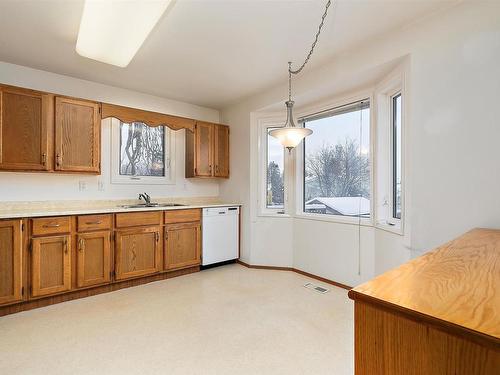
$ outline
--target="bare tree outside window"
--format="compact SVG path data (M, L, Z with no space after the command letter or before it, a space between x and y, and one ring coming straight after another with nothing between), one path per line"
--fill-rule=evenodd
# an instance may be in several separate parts
M370 172L368 156L359 153L359 146L356 141L348 138L342 143L339 143L334 146L326 143L320 148L310 153L306 159L306 181L316 181L315 185L311 184L306 192L306 200L314 199L316 196L327 197L356 197L360 196L369 198L370 194L369 190L370 186Z
M139 122L133 122L131 123L120 123L120 175L135 176L165 176L166 171L165 158L165 129L163 126L151 127Z
M370 217L370 130L370 111L368 102L362 102L340 108L325 116L306 120L307 127L313 129L313 134L305 139L304 148L304 212L309 213L360 217Z
M270 131L276 128L267 128L267 180L266 203L266 208L277 209L284 209L284 149L277 139L269 135L269 131Z

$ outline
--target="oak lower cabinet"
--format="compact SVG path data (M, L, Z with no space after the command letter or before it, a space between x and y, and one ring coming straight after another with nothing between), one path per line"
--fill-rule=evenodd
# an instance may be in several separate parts
M71 289L71 235L56 236L42 237L32 239L31 259L31 297L37 297L68 291Z
M111 281L111 235L110 231L101 231L99 232L80 233L77 237L77 286L80 288L107 283Z
M50 169L52 165L51 133L53 124L53 96L48 94L35 91L7 86L0 86L0 170L35 171L45 171Z
M16 302L22 300L22 241L21 220L7 220L5 221L0 221L0 305Z
M115 276L116 280L120 280L152 274L159 272L161 264L160 261L161 252L160 231L160 226L147 227L119 230L115 232Z
M176 269L194 266L201 264L201 227L200 222L192 222L190 223L168 224L165 228L165 238L164 267L167 270Z

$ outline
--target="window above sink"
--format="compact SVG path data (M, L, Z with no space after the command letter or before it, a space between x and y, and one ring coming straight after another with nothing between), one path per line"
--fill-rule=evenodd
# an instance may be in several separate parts
M175 184L175 164L172 159L175 154L174 146L175 142L175 133L165 126L152 127L140 122L126 123L112 117L111 122L111 183L116 184L130 184L139 185L162 184Z

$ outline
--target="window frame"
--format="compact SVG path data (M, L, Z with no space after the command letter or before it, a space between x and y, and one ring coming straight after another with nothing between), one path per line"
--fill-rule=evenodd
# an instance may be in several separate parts
M405 167L406 161L406 131L407 94L404 69L398 68L389 75L375 87L375 93L377 100L377 153L376 157L380 162L377 167L377 175L376 192L377 196L375 224L377 228L400 235L405 237L406 205L408 194L406 190L407 178ZM393 98L401 94L401 218L394 218L395 188L394 184L395 160L394 147L394 109Z
M305 171L304 142L295 148L295 173L296 177L295 182L295 188L296 192L295 201L296 208L293 215L298 218L339 223L366 226L374 226L375 222L374 206L374 171L375 167L374 148L374 128L375 124L374 117L375 112L373 109L374 104L373 89L359 91L355 94L343 97L334 101L327 101L317 106L311 106L297 112L297 118L301 120L316 113L327 111L354 103L367 100L370 104L370 118L369 135L370 153L369 157L370 167L370 218L335 215L330 215L304 212L304 179Z
M258 191L258 216L277 217L289 217L290 207L288 198L290 193L290 184L292 176L290 176L290 169L291 161L287 151L283 147L284 157L284 167L283 171L284 177L284 208L271 208L267 206L267 173L268 145L267 141L268 133L268 129L273 128L278 128L283 127L286 120L286 118L279 116L275 116L258 119L258 150L259 162L258 173L259 177L258 180L259 184Z
M390 209L391 215L393 221L400 221L403 214L402 196L403 194L402 184L403 180L403 167L402 169L403 151L402 147L403 145L402 139L403 121L403 98L402 91L400 88L398 91L390 96L391 130L391 170L391 179L390 183L391 191L391 205ZM400 116L401 150L398 151L401 153L401 169L400 173L401 181L401 203L400 216L396 217L396 197L397 185L396 178L397 160L396 156L397 150L397 145L395 123L396 111L395 100L398 96L401 100L401 111Z
M266 134L265 138L266 140L264 161L266 170L265 177L266 188L265 189L265 202L264 202L266 210L278 211L277 214L284 214L285 206L285 191L284 191L287 172L286 174L285 162L286 156L286 152L283 148L283 169L281 172L283 176L283 202L282 207L272 207L268 206L267 200L269 180L269 173L268 169L269 161L269 136L270 138L269 131L272 129L277 129L283 127L281 126L276 127L272 126L266 126L265 129Z
M112 117L111 122L111 178L111 184L142 185L171 185L175 184L175 161L173 156L175 155L175 132L165 126L164 137L164 143L165 176L129 176L120 174L120 155L121 149L120 128L121 120Z

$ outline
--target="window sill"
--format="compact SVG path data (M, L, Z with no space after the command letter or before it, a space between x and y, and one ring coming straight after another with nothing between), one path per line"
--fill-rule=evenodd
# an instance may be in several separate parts
M291 218L292 216L288 214L269 213L260 213L256 216L260 217L269 218Z
M335 215L323 215L313 214L297 213L294 217L298 219L308 220L312 220L328 222L332 223L354 225L359 225L369 227L374 227L373 222L371 218L361 218L361 219L354 217L346 217Z
M175 185L175 180L168 178L161 177L153 178L145 176L136 178L121 176L112 176L111 184L124 185Z
M376 223L375 227L378 229L398 235L402 236L404 235L403 230L401 224L401 222L395 222L393 226L386 221L380 221Z

